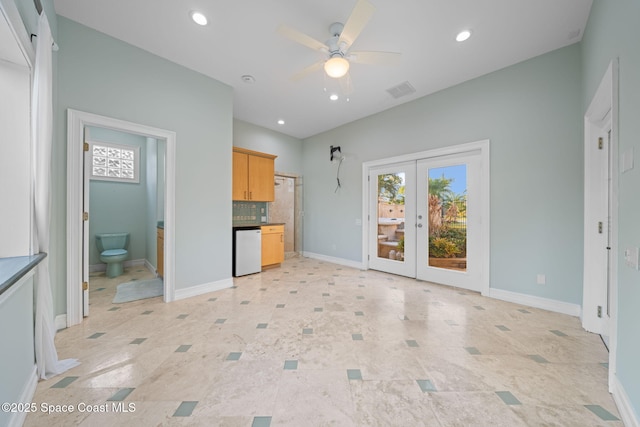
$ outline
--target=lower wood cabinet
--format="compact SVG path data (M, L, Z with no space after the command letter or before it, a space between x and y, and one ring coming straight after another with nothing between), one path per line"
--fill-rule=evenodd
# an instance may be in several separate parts
M269 225L261 227L262 241L261 246L262 256L261 261L262 267L276 266L284 261L284 225Z
M164 228L157 228L157 270L158 276L163 277L164 273Z

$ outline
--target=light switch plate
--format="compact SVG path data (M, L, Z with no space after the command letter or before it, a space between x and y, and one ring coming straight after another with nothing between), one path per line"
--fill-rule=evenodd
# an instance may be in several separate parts
M630 248L625 249L624 253L625 263L627 266L632 268L636 270L640 270L640 263L639 256L640 250L636 247Z

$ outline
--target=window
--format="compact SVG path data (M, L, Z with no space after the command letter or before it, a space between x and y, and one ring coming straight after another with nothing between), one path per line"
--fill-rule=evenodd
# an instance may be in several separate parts
M91 179L121 182L139 183L139 147L100 142L90 142L90 151Z

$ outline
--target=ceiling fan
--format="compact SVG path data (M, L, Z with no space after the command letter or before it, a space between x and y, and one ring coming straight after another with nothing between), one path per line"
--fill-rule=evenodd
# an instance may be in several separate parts
M324 54L325 58L305 68L291 77L292 80L297 81L322 68L329 77L338 79L347 75L351 62L366 64L391 64L399 59L401 53L391 52L365 51L350 51L351 47L374 13L375 7L367 0L358 0L346 23L335 22L329 26L330 37L324 44L312 37L286 25L280 25L277 30L278 33L298 43Z

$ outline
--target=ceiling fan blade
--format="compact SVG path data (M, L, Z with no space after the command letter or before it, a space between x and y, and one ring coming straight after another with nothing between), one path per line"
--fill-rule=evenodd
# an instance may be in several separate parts
M328 51L327 46L323 43L297 30L286 25L282 24L277 28L277 32L281 35L293 41L317 51Z
M305 68L299 72L291 76L290 80L294 81L298 81L302 79L308 75L322 68L324 64L325 60L321 60Z
M402 54L395 52L389 52L367 51L356 51L349 53L348 58L351 62L357 63L373 65L392 65L398 63Z
M375 7L367 0L358 0L358 2L355 6L351 14L346 22L339 38L338 45L345 43L347 48L352 45L374 13Z

